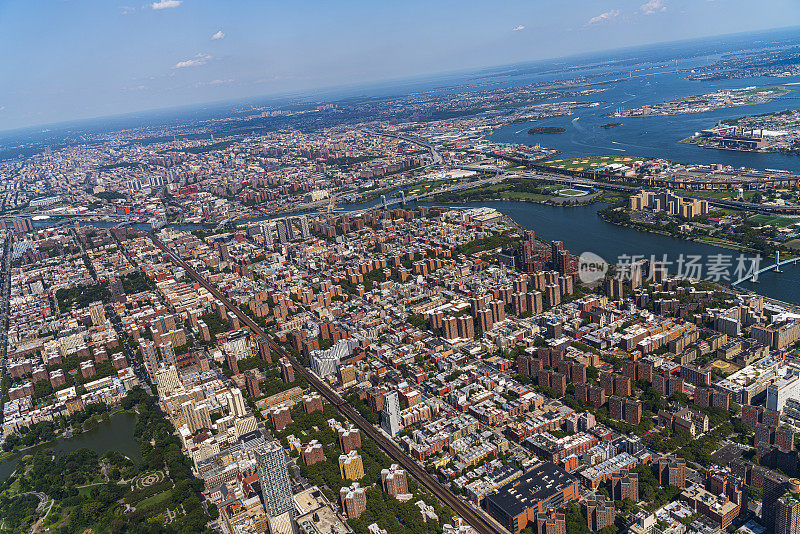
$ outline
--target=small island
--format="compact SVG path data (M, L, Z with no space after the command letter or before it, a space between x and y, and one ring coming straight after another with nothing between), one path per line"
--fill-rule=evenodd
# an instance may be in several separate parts
M782 86L753 86L737 89L721 89L712 93L690 96L655 104L650 104L634 109L619 109L607 116L616 118L676 115L683 114L704 113L721 109L769 103L788 94L792 90Z
M528 134L532 135L541 134L555 134L562 133L566 132L566 129L561 127L545 126L540 127L535 127L528 130Z
M623 124L618 122L617 122L615 123L610 123L604 124L600 126L601 128L608 129L620 126Z

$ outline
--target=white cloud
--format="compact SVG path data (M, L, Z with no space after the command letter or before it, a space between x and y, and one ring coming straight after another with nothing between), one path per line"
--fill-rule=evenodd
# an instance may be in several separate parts
M196 87L211 86L234 83L234 79L216 79L206 82L197 82L195 85Z
M152 3L151 6L153 10L160 10L169 8L173 8L177 7L181 5L183 0L158 0Z
M183 68L200 66L204 65L211 59L210 55L199 53L194 58L178 62L178 63L173 66L174 69L178 69Z
M225 38L226 34L221 30L219 30L211 36L211 40L221 40Z
M640 7L640 11L644 14L654 14L658 12L662 12L666 11L666 0L649 0Z
M136 9L135 7L125 6L120 6L119 9L121 10L121 14L124 15L128 15L133 13L137 10Z
M591 18L587 23L587 25L591 25L608 21L615 18L620 15L620 10L611 10Z
M526 28L526 26L522 25L518 25L511 30L515 32L520 31L527 29Z

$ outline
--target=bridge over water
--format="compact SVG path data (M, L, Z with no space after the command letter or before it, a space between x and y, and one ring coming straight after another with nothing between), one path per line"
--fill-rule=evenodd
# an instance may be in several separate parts
M731 283L732 286L736 286L746 281L757 283L758 275L767 271L772 270L780 273L780 266L790 264L796 263L800 260L800 256L782 261L780 259L780 252L776 250L776 255L775 264L762 268L755 272L739 279Z

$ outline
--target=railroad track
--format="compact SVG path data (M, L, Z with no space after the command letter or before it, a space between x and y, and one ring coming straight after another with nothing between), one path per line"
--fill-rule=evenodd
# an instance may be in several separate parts
M377 443L392 460L398 463L441 501L448 506L481 534L495 534L499 532L507 532L500 524L488 518L458 498L420 466L417 462L398 447L394 442L379 431L337 393L309 370L290 353L281 346L249 317L245 314L214 286L198 273L181 258L167 248L151 230L150 237L154 244L170 257L172 261L182 267L192 278L203 286L255 333L266 340L272 350L289 361L303 378L363 432Z

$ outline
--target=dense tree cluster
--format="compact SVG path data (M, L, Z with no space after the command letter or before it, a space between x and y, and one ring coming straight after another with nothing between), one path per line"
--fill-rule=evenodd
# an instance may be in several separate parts
M98 301L106 301L110 300L110 293L108 290L108 282L102 282L92 285L77 286L70 288L61 288L56 291L56 298L59 306L59 310L63 311L72 308L78 309L87 307L92 303Z
M139 272L135 272L121 277L124 292L127 294L134 294L151 289L151 282L147 276Z
M390 460L375 442L362 435L362 445L358 451L361 456L365 474L358 482L367 489L367 509L359 520L348 520L357 534L367 533L367 526L374 522L389 532L398 534L407 532L432 533L441 531L440 525L451 522L452 512L449 508L441 506L437 500L429 495L420 493L417 482L409 477L408 481L409 491L416 495L410 502L401 503L381 490L380 471L390 465ZM352 482L342 480L338 464L338 456L343 453L338 446L337 434L326 423L331 418L341 420L335 408L326 403L323 410L306 414L301 405L296 406L292 412L293 422L275 434L281 441L283 446L288 449L287 437L292 434L304 443L316 438L322 445L327 460L308 466L298 461L298 466L302 474L311 484L319 486L330 500L338 501L338 490ZM424 522L419 509L415 504L421 498L434 508L440 520ZM292 455L297 458L297 452L293 450Z
M55 510L48 518L53 532L66 533L81 532L88 528L100 533L140 533L161 532L185 534L207 531L205 525L211 518L202 507L198 494L203 488L203 483L192 476L189 459L184 456L170 424L159 412L153 398L137 387L122 402L124 409L135 409L138 414L134 436L141 448L142 460L138 466L117 451L110 451L101 456L89 449L82 449L57 457L49 449L40 449L23 459L17 474L0 484L0 516L6 519L5 528L13 532L26 532L35 520L38 498L32 495L22 496L26 492L42 492L55 501ZM130 490L130 480L139 475L157 470L168 474L164 481L146 489ZM167 525L164 521L162 512L168 508L181 508L186 513ZM74 423L80 423L80 419L93 420L94 413L76 413ZM136 503L136 511L125 513L125 503ZM47 428L38 426L30 432L43 433ZM216 516L217 510L212 506L211 514Z
M638 474L639 482L639 491L640 499L646 503L646 510L651 511L655 510L666 504L674 500L680 493L681 489L673 485L662 486L654 474L651 466L642 464L633 469Z
M403 503L378 488L374 487L366 490L367 506L360 518L348 520L348 522L357 534L368 534L368 524L377 523L390 534L405 534L410 532L422 534L435 534L441 531L441 525L452 522L452 512L448 509L442 509L436 514L440 517L438 521L432 519L424 520L419 508L415 503L416 499ZM433 498L427 498L427 504L434 505Z

